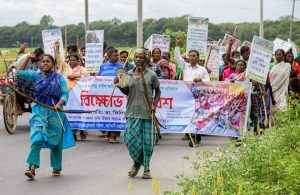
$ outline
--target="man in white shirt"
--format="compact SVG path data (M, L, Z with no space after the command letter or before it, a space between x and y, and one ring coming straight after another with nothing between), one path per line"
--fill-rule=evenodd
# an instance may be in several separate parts
M203 81L206 82L210 81L209 73L208 72L205 67L203 67L198 64L199 58L199 52L195 50L193 50L189 51L189 63L185 62L185 61L181 56L179 47L175 47L174 55L175 61L179 67L183 70L183 80L186 81L193 82L199 82Z
M206 82L210 81L210 79L209 74L205 67L203 67L198 64L199 60L199 52L195 50L190 50L188 56L189 54L189 63L185 62L185 61L181 56L179 47L175 47L174 56L176 64L183 70L183 81L192 82ZM199 134L196 134L192 135L188 135L189 137L189 147L193 147L201 142L201 135ZM177 39L176 42L177 44Z

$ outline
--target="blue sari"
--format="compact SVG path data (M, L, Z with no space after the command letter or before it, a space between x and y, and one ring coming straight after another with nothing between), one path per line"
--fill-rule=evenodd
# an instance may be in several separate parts
M31 116L30 121L30 138L31 144L37 144L42 145L43 148L51 148L60 147L66 149L75 146L75 141L69 124L66 116L64 113L55 111L37 104L33 104ZM63 76L55 72L51 72L47 74L45 74L39 71L27 70L20 70L17 74L18 78L24 79L33 83L34 94L34 98L38 101L42 103L46 104L50 106L54 106L58 101L63 100L67 103L68 97L68 92L67 83Z

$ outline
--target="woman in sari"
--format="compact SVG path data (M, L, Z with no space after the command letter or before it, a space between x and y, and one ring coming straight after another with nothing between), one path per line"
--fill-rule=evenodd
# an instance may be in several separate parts
M87 72L85 67L83 65L83 61L82 63L81 59L78 54L74 53L68 57L68 60L69 70L67 74L68 84L68 89L71 90L75 87L76 83L80 80L81 77L88 76L88 72ZM88 133L81 130L80 129L80 133L79 133L81 140L85 140L87 137ZM75 140L77 140L76 133L78 131L74 130L74 136Z
M274 105L273 109L278 110L285 110L287 107L288 90L290 74L291 70L291 66L290 64L285 62L285 53L282 49L278 49L275 53L276 62L271 69L269 73L270 84L272 88L273 95L276 105Z
M162 76L162 72L161 68L158 63L161 59L161 55L162 53L160 49L158 48L154 48L151 53L151 61L148 65L148 69L149 68L156 73L156 74L160 79Z
M30 179L34 179L35 175L35 171L40 165L40 150L43 148L49 148L51 151L50 159L53 170L52 175L55 176L60 176L62 168L62 152L63 148L68 148L74 146L75 144L70 127L67 120L66 115L62 112L58 112L66 103L68 99L68 90L66 81L63 76L56 72L55 61L53 57L49 55L44 55L40 67L40 71L29 70L25 70L22 65L17 73L17 77L20 78L33 81L34 91L34 98L36 101L32 108L32 112L30 122L30 136L31 148L27 160L28 168L25 172L25 175ZM44 106L42 104L53 107L53 109Z
M235 68L235 72L232 74L231 75L228 79L228 80L233 81L245 81L246 77L246 67L247 65L245 61L243 60L238 60L236 63Z
M68 57L68 63L70 67L70 69L67 75L68 81L68 88L71 90L76 84L79 79L84 76L88 76L88 71L87 73L85 66L84 68L82 61L81 63L81 59L77 54L73 54Z
M233 73L234 75L235 70L234 63L235 65L235 60L231 58L227 61L227 63L224 67L221 80L222 81L230 80L230 78L232 78Z
M158 64L160 67L162 71L162 77L160 78L170 80L174 80L176 76L176 70L175 68L175 72L172 66L167 60L163 59L159 61Z
M162 57L162 59L167 60L168 64L168 68L169 67L171 72L170 72L171 74L171 78L169 79L175 80L176 78L176 68L177 68L175 64L171 62L171 57L169 52L163 52Z

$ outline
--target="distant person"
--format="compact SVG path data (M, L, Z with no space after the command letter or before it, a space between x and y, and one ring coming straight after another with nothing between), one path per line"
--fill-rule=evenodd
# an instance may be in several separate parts
M67 56L74 55L72 54L78 55L79 53L77 45L69 45L67 48Z
M68 56L68 64L70 67L69 71L67 75L68 83L68 89L71 90L75 87L77 83L80 79L81 78L85 76L88 76L88 72L86 71L85 67L82 66L82 62L80 57L78 55L74 54L70 56ZM85 140L87 136L87 132L81 131L80 132L80 136L81 140ZM76 134L76 130L73 131L75 140L77 140Z
M286 62L285 61L285 54L284 50L280 49L278 49L275 53L276 62L273 66L269 73L270 82L273 92L274 99L276 103L274 107L275 110L283 110L287 109L288 103L287 99L288 97L288 91L289 81L291 69L291 64Z
M68 57L68 64L70 68L68 74L67 73L68 83L68 87L70 90L74 88L77 82L80 78L84 76L88 76L88 73L85 67L82 66L82 62L80 57L78 55L74 54L69 56Z
M227 65L226 63L223 70L223 72L221 80L222 81L230 80L230 79L235 72L235 60L232 58L231 58L227 61Z
M107 47L105 51L104 49L103 58L103 63L104 63L108 62L113 51L114 49L115 51L115 48L110 46L111 47Z
M22 56L27 53L26 52L26 51L28 47L28 43L27 42L23 42L20 46L20 48L17 54L16 60L17 60Z
M223 60L225 63L222 72L221 81L223 81L227 80L231 78L232 74L234 74L235 70L235 60L232 56L232 47L235 42L235 40L233 39L229 39L229 43L227 48L226 53Z
M157 74L158 78L161 78L162 76L162 72L160 67L158 63L161 59L161 50L158 48L154 48L151 53L151 60L149 64L148 63L148 68L149 68Z
M294 62L292 66L292 77L296 77L300 78L300 56L296 58L295 58Z
M180 52L180 48L178 47L180 39L176 39L176 48L175 46L174 56L176 64L183 70L183 80L189 82L206 82L210 81L210 79L208 71L204 67L199 65L199 52L195 50L190 50L188 54L189 56L189 62L187 63L181 56ZM201 135L199 134L192 134L195 139L194 141L192 137L193 136L189 136L189 145L190 147L194 147L199 145L201 141Z
M19 58L15 63L17 67L22 66L22 67L24 66L26 70L27 69L37 70L40 62L42 58L44 53L43 49L39 48L36 48L32 53L26 54Z
M172 66L170 66L169 62L167 60L163 59L159 61L158 64L160 67L162 71L162 77L160 78L164 79L171 80L175 79L176 75L176 71L175 73L174 70Z
M120 52L120 61L123 65L123 68L126 73L134 68L134 65L128 61L128 57L129 55L128 51L124 51L126 50Z
M240 50L241 58L247 63L249 59L251 51L251 50L249 46L243 45L245 46L242 46Z
M189 63L185 62L185 61L181 56L179 47L175 47L174 55L177 65L180 66L183 71L183 80L186 81L191 81L198 82L202 81L206 82L211 80L210 79L209 75L205 67L199 65L199 52L195 50L190 50L188 56L189 54Z
M15 67L24 67L25 70L33 70L37 71L39 68L39 66L43 57L44 51L40 48L36 48L32 53L26 54L20 57L14 64ZM30 80L26 80L21 78L17 80L17 87L23 92L27 94L32 97L34 93L34 89L32 89L32 81ZM17 106L19 106L19 110L22 112L31 112L30 108L25 108L25 103L29 103L32 101L27 99L22 96L17 94L17 102L18 102Z
M81 47L80 50L80 57L82 62L82 66L86 67L85 66L85 63L86 49L85 47Z
M123 64L120 63L119 58L119 54L117 49L113 48L109 50L109 56L108 61L100 66L100 69L98 73L98 76L116 76L117 74L117 70L123 68Z
M108 49L109 56L108 61L100 66L100 69L98 73L98 76L115 76L117 75L117 71L123 68L123 63L122 65L119 61L119 55L118 50L114 48L109 48L111 49ZM119 136L119 132L107 132L107 136L105 136L105 140L109 142L110 143L117 143L117 137Z
M171 57L169 52L163 52L162 55L162 59L164 59L168 61L168 64L170 68L171 74L171 78L169 79L175 80L176 78L176 72L177 74L176 67L177 69L176 64L172 63L171 61Z
M246 77L246 69L247 65L245 61L243 60L238 60L236 63L235 67L235 71L232 75L230 79L230 81L245 81Z

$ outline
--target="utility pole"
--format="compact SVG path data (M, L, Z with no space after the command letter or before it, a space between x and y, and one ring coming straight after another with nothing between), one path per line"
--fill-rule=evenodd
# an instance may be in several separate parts
M292 4L292 8L290 20L290 26L289 39L292 40L293 30L294 15L295 9L295 1L297 0L291 0L293 1Z
M138 14L136 15L138 16L137 21L137 48L142 48L143 46L143 1L141 0L136 0L138 1L137 10Z
M264 20L263 12L264 10L264 5L263 0L260 0L260 29L259 34L262 39L264 36L264 22L263 24Z
M68 44L67 37L67 24L64 29L64 33L65 43L65 47L66 49Z
M86 33L89 29L89 5L87 4L89 4L88 0L85 0L85 31Z

